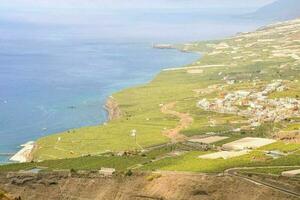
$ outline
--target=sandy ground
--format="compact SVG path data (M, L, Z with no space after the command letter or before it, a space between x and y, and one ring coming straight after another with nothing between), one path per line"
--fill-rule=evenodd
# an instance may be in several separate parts
M231 142L223 145L222 147L227 150L236 150L253 149L258 148L272 143L276 142L276 140L263 138L257 138L248 137L235 141Z
M187 70L187 73L192 74L202 74L204 71L201 69L189 69L191 70Z
M164 174L160 177L149 179L150 174L140 175L134 175L129 177L119 176L110 178L108 177L83 177L63 175L48 174L38 175L21 175L9 176L0 174L0 188L8 192L13 196L20 197L27 200L59 200L63 199L82 200L170 200L265 200L269 199L276 200L296 200L296 198L260 185L255 184L236 177L190 174L175 174Z
M249 153L251 151L245 150L241 151L222 151L214 153L204 155L200 156L199 157L199 158L204 159L217 159L221 158L225 159L241 156Z
M280 132L275 135L275 138L280 140L282 141L296 143L300 143L300 131L287 131L285 132Z
M224 140L228 138L229 137L217 136L213 136L209 137L196 139L191 139L188 141L192 142L196 142L200 143L209 144Z
M294 170L282 172L282 176L293 177L299 174L300 174L300 169L296 170Z
M173 129L167 130L162 133L172 140L172 142L176 142L181 141L186 139L186 136L180 134L180 131L188 127L193 122L193 118L188 114L186 113L182 113L172 110L175 107L176 103L177 102L171 102L161 107L161 112L165 114L172 115L178 117L180 120L178 125Z

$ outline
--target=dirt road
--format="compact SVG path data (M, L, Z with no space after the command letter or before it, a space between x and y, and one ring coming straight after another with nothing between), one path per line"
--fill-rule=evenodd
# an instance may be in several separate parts
M161 112L165 114L172 115L177 117L180 119L179 123L175 128L164 131L163 134L170 138L173 141L171 142L176 142L185 140L186 138L184 135L180 134L180 131L186 128L193 123L193 119L189 114L185 113L181 113L174 110L173 110L176 104L176 102L172 102L167 104L166 104L161 107Z

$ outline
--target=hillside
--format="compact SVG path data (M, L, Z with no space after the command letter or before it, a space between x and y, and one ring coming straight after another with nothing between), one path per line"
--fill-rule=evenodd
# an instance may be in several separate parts
M12 175L8 178L0 173L0 186L9 191L12 197L23 197L20 199L33 200L41 199L45 200L72 199L77 199L134 200L164 200L168 199L177 200L230 200L234 199L243 200L264 200L272 196L272 200L283 200L285 199L294 200L298 199L286 194L274 191L271 189L252 184L252 183L232 177L222 177L201 175L169 174L158 176L154 179L150 179L151 175L143 174L130 177L112 177L112 178L80 176L79 175L71 177L61 174L60 175L52 173L41 176L25 174L16 176ZM7 197L2 200L10 200Z
M272 3L261 8L254 13L251 14L247 17L257 18L261 18L275 20L283 20L294 19L298 17L300 17L300 1L296 0L277 0L276 2Z

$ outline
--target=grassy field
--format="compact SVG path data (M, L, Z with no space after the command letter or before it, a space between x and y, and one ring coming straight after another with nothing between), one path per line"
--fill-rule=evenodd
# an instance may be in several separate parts
M260 168L252 169L242 170L239 172L248 174L250 173L267 174L277 175L277 176L281 175L281 173L285 171L296 170L300 168L298 167L276 167L272 168Z
M197 157L201 155L211 153L209 152L200 152L194 151L196 152L190 152L182 156L174 158L167 158L163 160L147 165L142 169L149 170L156 170L179 171L187 171L198 172L213 173L222 172L226 169L234 167L246 166L251 164L254 156L257 159L261 159L265 160L266 157L260 152L252 152L251 154L229 159L201 159Z
M197 157L200 155L207 154L211 152L202 152L194 151L178 157L166 158L157 162L150 163L143 167L144 170L156 170L179 171L187 171L209 173L218 173L230 168L241 167L269 166L300 166L300 162L299 155L294 154L276 159L273 159L260 151L253 151L249 154L233 158L227 159L201 159ZM268 171L267 169L264 171Z
M23 170L29 170L35 168L41 168L45 170L66 170L70 169L79 170L98 170L102 167L110 167L114 168L118 171L121 172L138 165L144 165L136 170L149 171L161 170L174 171L186 171L208 173L220 173L227 169L237 167L281 166L300 166L300 161L298 152L287 156L276 159L273 159L265 154L261 151L254 151L249 154L229 159L216 159L212 160L208 159L203 159L197 158L201 155L211 153L211 151L191 151L179 156L170 157L166 157L167 154L175 150L180 149L180 145L173 145L169 146L163 147L138 155L126 156L112 156L108 154L101 156L88 156L84 157L55 160L51 160L35 163L27 163L19 164L19 163L0 166L0 172L16 171ZM262 170L266 173L273 173L274 168Z
M298 150L300 150L300 144L294 143L287 143L281 142L278 142L271 144L263 147L259 149L269 151L275 150L280 151L284 153L294 152Z
M137 154L121 156L117 156L110 153L105 154L100 156L86 156L77 158L73 158L53 160L48 160L41 162L22 163L18 163L6 165L0 165L0 172L14 171L25 170L29 170L35 168L41 168L47 170L66 170L70 169L79 170L98 170L102 168L100 167L105 167L114 168L118 171L124 171L131 167L132 167L138 164L144 164L150 161L165 155L178 148L177 145L169 145L167 146L163 146L141 154Z
M150 163L154 160L158 159L162 157L166 157L171 152L181 150L182 147L181 144L171 144L154 148L151 150L140 153L136 152L132 152L131 154L127 155L118 156L111 153L106 153L101 155L95 156L85 156L77 158L71 158L51 160L46 160L41 162L19 163L14 163L6 165L0 165L0 172L16 171L23 170L28 170L36 168L41 168L47 170L66 170L70 169L79 170L98 170L102 167L114 168L118 171L124 171L128 169L137 165L141 165L145 164Z
M98 170L102 167L107 167L114 168L119 171L124 171L129 167L139 163L147 162L149 160L141 156L127 157L122 157L112 156L108 157L102 156L93 156L91 157L85 157L65 159L53 160L49 160L38 163L11 164L2 166L0 166L0 172L12 171L27 170L33 169L35 168L39 168L47 170L66 170L70 169L79 170Z

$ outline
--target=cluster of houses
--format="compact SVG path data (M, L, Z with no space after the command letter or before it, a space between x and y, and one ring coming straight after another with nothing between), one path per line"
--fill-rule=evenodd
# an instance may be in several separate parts
M276 98L274 99L268 98L268 95L276 91L283 91L287 88L282 80L277 80L269 84L265 87L263 91L256 92L250 91L246 91L242 90L233 92L228 94L221 99L216 99L212 102L206 99L203 99L198 102L198 106L203 109L208 111L212 111L220 113L235 114L241 116L249 117L249 122L252 127L259 126L264 122L278 122L286 119L292 117L300 117L300 100L293 98L286 97L284 98Z

